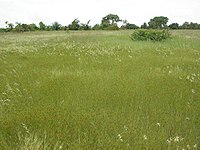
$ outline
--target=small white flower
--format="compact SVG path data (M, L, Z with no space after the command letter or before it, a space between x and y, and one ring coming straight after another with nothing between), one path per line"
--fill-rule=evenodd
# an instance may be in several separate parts
M61 144L59 147L59 149L62 149L63 148Z
M192 147L197 148L197 144L193 144L195 145Z
M195 92L195 90L193 88L192 91L193 95Z
M190 120L190 118L188 117L186 117L186 120Z
M170 144L171 142L171 140L167 139L167 143Z
M144 140L147 140L147 136L145 135L143 136Z
M160 123L156 123L158 124L156 125L160 127Z
M190 149L190 145L187 145L187 148Z
M122 137L119 133L118 135L119 139L122 143L123 141Z
M131 54L130 56L129 54L129 58L132 58Z
M127 126L124 126L124 128L127 132L128 129Z
M179 142L179 137L177 135L174 139L174 142Z

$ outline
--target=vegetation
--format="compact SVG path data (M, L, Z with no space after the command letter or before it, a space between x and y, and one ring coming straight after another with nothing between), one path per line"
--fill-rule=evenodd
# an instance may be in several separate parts
M102 29L107 30L118 30L119 28L117 24L117 23L121 21L118 15L110 14L102 18L101 27Z
M168 17L161 16L157 16L150 20L147 26L147 23L142 24L141 27L140 27L133 23L128 23L128 21L127 20L123 20L123 25L119 28L118 23L122 21L118 15L112 14L108 14L107 16L103 17L101 23L99 24L94 25L93 27L89 25L90 21L90 20L86 23L80 23L80 20L76 19L73 20L71 24L64 26L63 26L57 22L55 22L51 25L46 25L41 21L37 27L37 25L33 23L33 24L16 23L16 25L7 21L5 22L6 26L6 28L0 28L0 32L20 32L39 31L37 30L44 31L50 31L57 30L55 31L64 30L110 30L129 29L140 29L138 28L145 29L200 29L200 24L191 22L186 22L181 25L177 23L173 23L169 25L167 25L168 21L169 21Z
M167 17L161 16L159 17L155 17L148 22L150 30L151 29L166 29L167 28L167 24L169 19Z
M168 30L143 30L139 29L141 30L137 30L131 35L131 39L133 40L146 41L161 41L169 38L170 36L170 34Z
M186 30L179 30L171 31L173 38L160 42L132 41L129 37L133 31L131 30L120 30L116 31L72 31L68 33L62 31L44 32L27 32L23 34L12 33L6 34L0 33L0 149L5 150L33 150L40 149L44 150L61 149L128 149L145 150L154 149L158 150L162 149L166 150L183 149L199 149L200 133L200 103L199 99L200 95L200 31Z
M139 27L137 25L133 24L127 22L127 20L124 20L123 22L123 26L122 24L121 29L138 29Z

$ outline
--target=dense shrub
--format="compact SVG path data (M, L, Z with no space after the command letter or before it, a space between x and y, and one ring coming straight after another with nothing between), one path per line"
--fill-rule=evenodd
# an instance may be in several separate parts
M166 39L170 37L170 34L168 30L151 30L139 29L141 30L137 30L131 35L131 39L133 40L140 41L160 41Z

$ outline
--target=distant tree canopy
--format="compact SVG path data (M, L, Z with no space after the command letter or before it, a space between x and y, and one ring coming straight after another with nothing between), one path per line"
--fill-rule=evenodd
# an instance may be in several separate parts
M54 22L52 25L52 30L57 30L55 31L60 30L61 30L61 26L62 28L61 24L57 23L59 22Z
M163 16L158 16L160 17L155 17L148 22L149 26L149 28L154 29L160 29L167 28L167 24L169 19L168 18Z
M173 23L168 26L170 29L179 29L179 24L177 23Z
M70 25L68 25L69 30L78 30L80 27L80 23L79 25L80 21L78 19L74 19Z
M6 26L6 30L8 31L12 31L14 27L14 24L10 23L7 21L5 22Z
M139 27L137 25L129 23L128 22L127 20L123 20L123 26L122 24L121 29L138 29Z
M118 15L110 14L102 18L101 25L101 29L110 30L115 30L119 29L118 25L116 24L121 21Z
M52 23L51 25L47 25L41 21L40 23L39 21L38 27L35 23L29 24L21 23L17 22L14 24L7 21L5 23L6 27L4 28L0 28L0 32L21 32L38 31L38 30L42 31L46 31L73 30L109 30L128 29L139 29L137 28L146 29L200 29L200 24L191 22L184 22L181 26L177 23L172 23L168 25L167 24L169 20L168 17L161 16L157 16L151 19L148 23L144 22L140 27L133 23L129 23L127 20L123 20L123 23L121 27L118 26L118 23L122 21L118 15L114 14L109 14L102 18L102 19L100 24L95 24L94 26L90 26L90 20L87 21L87 23L80 23L79 19L74 19L69 25L65 26L63 26L57 22Z
M141 25L141 29L147 29L148 27L147 23L143 23L145 24Z
M39 29L44 31L45 29L46 31L46 26L42 21L40 22L39 23Z
M90 21L90 19L86 24L82 23L81 24L80 29L83 30L91 30L91 26L89 25Z
M25 32L38 30L38 28L34 23L32 24L22 24L17 22L16 24L17 24L14 29L14 31L21 32Z

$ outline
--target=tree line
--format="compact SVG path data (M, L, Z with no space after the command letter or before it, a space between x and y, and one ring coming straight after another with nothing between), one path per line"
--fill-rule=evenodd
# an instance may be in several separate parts
M85 23L80 23L79 19L74 19L69 25L65 26L62 25L57 22L52 23L52 25L47 25L42 22L42 21L37 25L33 23L31 24L20 23L16 22L14 26L14 24L7 21L5 22L6 26L5 28L0 28L0 32L19 32L38 31L50 31L69 30L110 30L129 29L140 29L138 28L145 29L200 29L200 24L191 22L186 22L181 25L177 23L173 23L169 25L167 25L168 21L169 21L168 17L161 16L157 16L153 18L147 23L146 22L140 26L135 25L137 24L130 23L126 20L124 20L120 19L118 15L112 14L108 14L107 16L103 17L100 24L96 24L93 26L90 25L90 20ZM119 28L118 23L122 21L122 25Z

